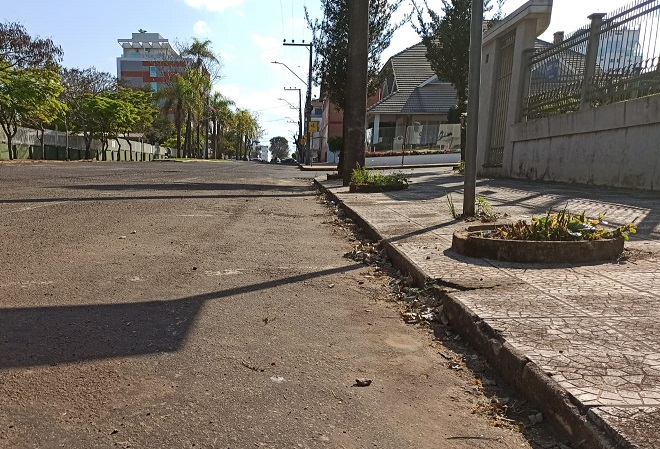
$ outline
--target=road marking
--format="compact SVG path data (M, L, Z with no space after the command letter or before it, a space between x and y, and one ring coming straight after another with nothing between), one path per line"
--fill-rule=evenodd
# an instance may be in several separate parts
M189 214L185 215L177 215L177 217L191 218L196 217L214 217L214 215L210 214Z
M68 202L69 201L59 201L55 202L45 203L39 205L33 206L26 206L19 209L9 211L9 213L23 212L32 210L45 207L61 204Z
M217 272L211 271L206 271L205 273L206 275L211 277L220 276L226 276L241 275L243 270L226 270L222 271L215 271Z
M187 183L191 181L193 181L199 179L199 177L193 177L195 178L190 178L179 180L173 181L173 183Z

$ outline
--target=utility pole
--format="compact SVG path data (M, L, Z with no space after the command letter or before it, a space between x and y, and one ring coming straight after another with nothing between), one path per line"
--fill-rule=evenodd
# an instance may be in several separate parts
M301 163L303 159L302 150L302 143L301 145L303 135L302 112L301 93L301 89L297 88L284 88L285 91L298 91L299 102L298 109L299 115L298 124L299 128L298 141L296 144L298 155Z
M471 217L475 215L476 188L477 160L477 150L479 115L479 94L482 44L483 36L483 23L484 9L482 0L472 0L470 50L469 56L470 60L469 69L468 94L467 135L465 162L464 189L463 217Z
M309 122L311 119L312 106L311 101L312 75L313 63L313 48L312 43L305 43L305 40L301 43L295 43L295 41L290 42L290 43L285 40L283 44L285 46L295 46L308 48L309 52L309 67L307 87L305 109L305 133L306 139L305 152L306 154L305 163L310 164L311 162L311 151L309 133Z
M365 166L365 136L366 114L368 55L369 27L369 0L348 0L349 24L347 71L346 102L344 117L346 134L344 140L343 186L349 185L352 172L356 165Z

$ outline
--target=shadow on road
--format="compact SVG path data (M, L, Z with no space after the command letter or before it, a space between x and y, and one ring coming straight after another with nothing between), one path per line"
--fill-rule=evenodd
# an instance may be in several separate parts
M153 301L134 303L0 309L0 369L48 365L176 351L180 349L205 302L268 289L330 275L349 272L363 268L361 263L297 275L275 280L172 300Z

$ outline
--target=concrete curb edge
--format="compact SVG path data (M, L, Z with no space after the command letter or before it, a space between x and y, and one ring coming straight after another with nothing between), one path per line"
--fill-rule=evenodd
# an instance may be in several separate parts
M577 449L611 449L615 448L636 449L612 428L604 428L604 423L593 423L588 420L589 410L580 411L571 401L569 393L533 362L516 350L491 327L482 320L449 292L438 286L435 293L443 296L444 302L444 310L453 328L484 354L491 365L510 383L532 400L545 417L549 417L559 429L564 430ZM363 231L369 239L381 242L394 266L412 277L417 286L423 287L431 278L391 242L384 239L373 225L344 203L329 189L315 179L313 184L317 190L325 194L340 207L344 210L347 217L352 219Z

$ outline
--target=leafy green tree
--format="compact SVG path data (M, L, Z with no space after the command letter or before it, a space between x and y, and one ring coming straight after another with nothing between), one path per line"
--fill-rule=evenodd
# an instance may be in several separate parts
M309 28L314 32L313 43L316 56L314 63L315 82L321 86L322 96L326 97L337 107L344 110L346 95L348 44L348 0L321 0L323 19L312 21L306 9L306 18ZM368 95L375 93L381 83L379 76L381 65L380 61L382 52L389 47L394 32L411 18L407 15L401 22L393 23L392 18L404 0L369 0L369 74Z
M130 159L132 160L133 156L132 151L132 145L129 134L133 132L144 132L149 129L157 113L156 109L152 107L153 92L149 90L144 90L121 87L115 92L107 93L108 97L124 103L119 105L118 112L120 116L117 122L118 127L117 131L122 134L127 141L129 146ZM121 142L117 139L120 151L121 149ZM117 156L120 157L120 152Z
M71 127L79 130L85 128L82 123L76 124L71 122L77 119L84 119L84 111L80 110L81 105L80 100L86 95L100 95L109 92L115 91L118 87L117 78L107 72L100 71L93 67L85 69L71 68L65 68L61 70L61 77L64 88L61 99L67 106L67 111L60 118L64 127L68 140L69 131ZM91 136L89 142L86 137L86 148L87 158L89 158L89 145L91 145ZM67 140L67 160L69 157L68 152L69 150ZM89 133L85 136L89 137Z
M163 144L175 135L175 130L172 121L165 115L156 115L150 127L145 132L145 141L153 145L161 145Z
M270 151L273 156L282 159L288 157L289 153L289 144L288 140L284 137L279 136L270 139Z
M13 145L13 140L20 125L34 124L38 122L42 132L41 137L43 148L43 125L52 122L57 115L64 111L66 107L58 99L63 89L61 85L58 73L54 70L41 68L26 68L15 67L3 71L0 80L0 124L7 138L10 159L15 159L19 156Z

